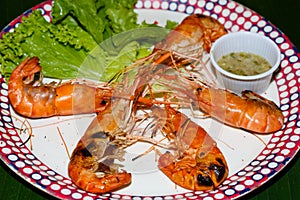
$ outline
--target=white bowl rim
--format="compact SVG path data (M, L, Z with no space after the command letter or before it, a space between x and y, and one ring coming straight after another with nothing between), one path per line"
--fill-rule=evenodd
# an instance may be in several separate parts
M252 80L261 79L270 75L278 68L281 61L281 53L279 48L275 42L268 37L261 34L255 32L243 31L239 31L237 32L231 32L221 37L212 45L210 53L210 60L217 71L228 77L241 80ZM276 51L277 57L277 59L275 63L272 67L272 68L267 71L260 74L247 76L239 75L231 73L225 70L219 66L213 57L213 52L215 48L216 44L217 44L222 41L235 36L236 35L249 35L262 38L273 46Z

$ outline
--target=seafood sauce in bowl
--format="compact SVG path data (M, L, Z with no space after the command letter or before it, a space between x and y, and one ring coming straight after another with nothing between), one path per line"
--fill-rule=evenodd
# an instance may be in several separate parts
M279 66L281 58L280 50L276 44L272 40L267 37L257 33L247 32L242 31L238 32L228 33L217 40L212 46L210 56L211 63L215 71L218 82L227 89L239 94L245 90L250 90L260 94L267 90L271 81L273 74Z

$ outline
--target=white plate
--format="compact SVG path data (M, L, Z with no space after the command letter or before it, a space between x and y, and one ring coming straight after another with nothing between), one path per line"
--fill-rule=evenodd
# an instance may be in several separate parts
M147 197L146 199L169 199L192 198L215 199L236 198L250 192L263 184L284 168L296 154L299 149L300 140L299 106L299 77L300 71L299 54L294 46L286 36L272 24L255 12L235 2L222 0L206 1L146 1L137 1L136 10L140 21L155 22L164 25L167 19L180 22L186 16L193 13L201 13L218 19L230 31L246 30L263 34L274 40L281 50L282 59L280 71L268 89L263 95L271 99L279 105L285 117L285 124L282 130L270 135L255 135L229 127L209 119L203 120L198 120L200 125L204 126L208 133L215 138L229 165L229 176L221 186L213 191L191 191L183 189L173 183L157 169L154 156L150 154L128 165L126 169L134 175L130 186L112 193L97 195L84 192L73 185L67 174L68 157L66 147L71 154L80 136L84 131L94 115L86 115L66 117L56 117L39 120L28 120L33 130L32 146L28 141L24 146L20 146L28 137L28 133L21 133L13 127L20 127L24 119L12 117L17 115L11 110L7 96L7 86L3 78L0 79L0 105L1 109L0 136L0 155L2 160L17 174L38 188L58 198L65 199L93 199L111 197L115 199L127 199L131 198L140 199ZM28 13L35 9L42 9L44 17L51 19L51 2L48 1L38 5L26 12ZM11 31L20 22L21 16L8 25L2 32ZM144 147L136 145L128 150L132 153L143 151ZM58 128L62 135L60 137ZM66 143L65 147L62 137Z

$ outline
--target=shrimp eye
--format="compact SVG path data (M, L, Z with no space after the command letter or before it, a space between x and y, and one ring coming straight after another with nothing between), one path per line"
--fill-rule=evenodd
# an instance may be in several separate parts
M200 158L204 156L206 154L204 152L200 152L199 156Z
M191 76L187 78L188 80L193 81L195 80L195 77Z
M201 92L202 90L202 88L200 87L196 89L197 92Z
M222 180L225 174L225 170L224 166L215 165L211 165L209 168L210 170L214 170L213 171L216 175L217 180L218 182Z
M213 182L209 176L203 176L202 174L198 174L197 179L198 185L211 186L213 185Z
M105 105L107 104L107 101L103 100L102 100L100 104L104 106Z
M102 131L101 131L94 133L92 136L92 138L97 138L104 139L108 137L107 134L109 133Z
M91 157L92 156L91 151L91 149L94 149L95 147L94 143L90 143L90 144L85 147L86 148L81 149L81 152L84 157Z

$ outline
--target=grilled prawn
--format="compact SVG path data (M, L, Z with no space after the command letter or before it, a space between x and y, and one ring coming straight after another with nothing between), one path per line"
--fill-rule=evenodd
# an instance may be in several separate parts
M227 34L227 30L225 28L220 22L213 18L205 15L199 14L194 14L189 16L188 16L176 27L168 34L164 40L156 44L155 47L154 52L159 50L168 51L173 51L187 56L191 55L195 55L200 52L204 49L206 52L210 52L211 45L215 41L220 37L225 34Z
M235 94L226 90L222 90L214 88L200 87L196 88L197 98L194 102L199 105L199 108L210 115L214 118L228 125L246 130L257 133L262 133L262 134L275 132L281 129L283 125L284 121L284 117L281 111L275 103L251 91L243 91L241 97Z
M111 111L110 105L105 111L98 113L97 117L92 122L87 129L85 133L78 143L72 154L69 164L68 169L69 176L76 186L86 191L94 193L104 193L119 189L128 185L131 183L131 174L124 171L120 171L118 168L118 164L114 163L115 160L123 161L124 149L121 148L118 143L114 143L114 137L118 136L122 136L126 133L119 129L118 125Z
M111 88L107 87L96 87L81 83L72 83L70 82L59 84L52 83L48 84L42 84L42 70L37 57L31 57L33 58L26 59L17 67L13 71L10 77L8 85L8 96L12 106L17 113L30 118L37 118L48 117L58 115L67 115L89 113L104 110L111 96ZM35 80L36 75L40 75L39 80Z
M240 128L252 132L264 134L278 131L282 128L284 121L284 117L279 107L273 102L251 91L243 91L241 96L227 90L214 87L208 84L178 75L175 75L177 81L170 81L170 79L175 80L173 76L163 75L161 76L159 81L169 88L170 91L175 91L177 97L187 104L190 103L194 106L196 106L202 111L217 120L233 127Z
M228 176L228 167L224 156L218 148L216 143L207 133L204 129L192 121L185 115L175 110L169 106L166 106L165 109L161 109L161 108L154 110L155 115L164 122L162 129L166 135L173 147L175 153L167 152L159 156L158 165L159 169L171 180L178 185L184 188L192 190L209 190L214 189L220 185Z

